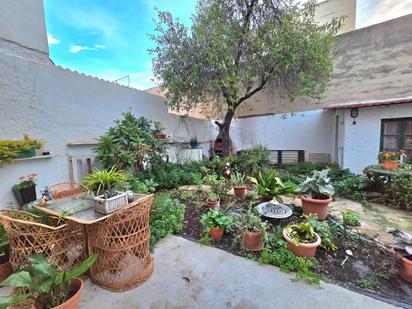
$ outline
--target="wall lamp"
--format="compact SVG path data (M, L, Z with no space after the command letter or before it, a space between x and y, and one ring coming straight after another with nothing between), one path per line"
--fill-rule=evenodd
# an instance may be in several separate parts
M356 124L356 120L354 120L358 117L359 113L359 109L357 108L352 108L350 112L350 114L353 120L353 125L355 125Z

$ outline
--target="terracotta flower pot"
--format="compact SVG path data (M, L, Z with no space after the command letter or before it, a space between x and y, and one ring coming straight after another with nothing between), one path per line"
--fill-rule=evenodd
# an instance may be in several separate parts
M410 283L412 283L412 255L408 255L410 256L402 257L401 263L399 269L399 275L406 281Z
M273 198L273 196L262 196L259 198L260 202L264 203L262 202L268 202L272 200Z
M222 239L224 232L224 228L220 227L214 227L210 229L209 234L213 241L220 241Z
M0 264L0 282L1 282L10 276L13 272L13 268L11 264L7 261L7 262Z
M84 288L84 285L82 280L78 278L76 278L71 280L69 287L69 295L73 295L70 298L63 303L55 307L52 308L54 309L77 309L80 302L80 300L81 294ZM42 305L40 303L36 302L35 302L32 308L35 309L42 309Z
M399 162L400 161L390 161L384 160L383 162L383 166L385 169L396 170L398 168Z
M215 209L220 207L220 200L216 201L211 201L207 200L208 207L211 209Z
M244 198L246 190L246 186L233 186L235 196L238 198Z
M264 245L263 237L263 233L261 232L242 232L242 244L245 249L252 251L261 251Z
M313 243L305 244L307 243L299 243L297 246L290 237L286 234L285 229L283 231L283 236L288 243L288 249L293 252L296 256L308 258L312 258L315 254L316 252L316 248L321 244L321 240L320 236L316 233L315 232L316 237L316 241Z
M328 206L332 200L332 198L328 197L324 199L315 199L309 198L305 196L301 196L302 206L302 207L304 214L316 214L319 220L323 220L326 218L328 211Z

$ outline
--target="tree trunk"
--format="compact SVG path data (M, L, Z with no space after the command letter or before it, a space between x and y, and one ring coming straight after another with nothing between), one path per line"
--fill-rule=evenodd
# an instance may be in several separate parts
M231 122L233 118L234 114L234 111L230 110L228 110L225 115L224 120L221 126L220 127L220 132L219 132L222 139L223 149L223 155L226 156L230 156L231 154L230 139L230 130Z

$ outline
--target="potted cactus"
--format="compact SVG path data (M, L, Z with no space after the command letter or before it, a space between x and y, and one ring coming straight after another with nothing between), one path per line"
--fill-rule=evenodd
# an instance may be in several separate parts
M395 238L396 243L393 246L393 248L401 252L402 252L401 261L399 265L399 274L406 282L412 283L412 235L408 233L396 230L392 232Z
M204 214L201 218L201 222L204 227L209 234L213 241L218 241L222 239L224 231L231 223L231 217L227 216L218 209L213 209Z
M232 176L231 175L231 180L234 191L235 196L242 199L244 198L246 190L246 184L245 186L246 181L246 177L244 174L237 171L236 170Z
M300 186L300 190L302 194L301 197L303 212L306 214L317 214L318 219L322 220L326 218L328 211L328 206L332 200L332 196L334 195L334 187L330 183L330 179L328 175L329 170L326 169L321 171L313 171L312 176L307 178Z
M321 244L321 239L319 235L315 232L311 224L307 223L302 223L298 224L292 224L283 229L283 236L288 244L288 249L293 252L296 256L308 258L311 258L315 255L317 247Z

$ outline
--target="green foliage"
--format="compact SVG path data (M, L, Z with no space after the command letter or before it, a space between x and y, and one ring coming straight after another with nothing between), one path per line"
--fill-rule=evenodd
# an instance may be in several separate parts
M30 297L35 299L46 308L53 308L63 303L70 297L68 289L69 284L72 279L78 277L89 269L95 262L97 256L95 253L79 265L67 271L60 271L51 266L43 255L38 254L27 257L29 261L29 266L21 268L11 275L1 283L1 286L10 286L14 288L28 288L28 293L4 298L0 302L0 307L5 308L9 305L26 299Z
M313 163L309 162L304 162L300 163L296 163L284 164L279 165L279 168L285 170L289 175L299 177L299 178L304 179L308 176L312 175L313 171L321 171L327 169L334 170L340 168L335 164L333 164L322 162Z
M330 179L328 175L329 170L325 169L327 170L317 171L318 170L313 171L311 177L307 177L305 181L301 185L300 189L303 195L312 198L322 198L326 196L328 197L333 196L335 191L333 187L330 183Z
M360 279L355 281L355 284L362 288L369 289L373 290L379 288L379 282L375 279L377 278L371 277L367 277L369 278Z
M219 177L215 175L209 175L204 178L204 183L210 186L210 188L211 192L218 196L220 198L224 197L227 193L227 185L225 180L223 177Z
M144 164L147 163L152 166L156 166L162 162L162 154L165 152L166 142L156 140L154 136L159 128L156 128L153 122L143 117L136 118L131 112L125 112L121 120L115 120L115 126L110 128L107 133L99 138L99 143L95 150L97 160L102 164L103 168L109 169L113 166L117 166L120 169L135 172L144 170Z
M237 228L239 230L247 232L261 232L265 233L266 232L268 228L268 224L264 221L261 218L253 209L249 209L243 210L243 211L239 216L235 216L234 219L233 226Z
M305 222L306 222L311 225L316 233L320 236L321 240L321 248L334 251L338 248L337 247L333 241L333 235L331 229L329 225L326 221L321 221L316 219L318 218L314 215L304 215L303 217Z
M87 189L89 192L93 192L97 196L105 193L114 191L124 187L127 176L124 172L116 170L115 165L109 170L104 169L102 170L98 170L96 169L91 173L85 176L82 183Z
M300 243L312 243L316 240L315 236L315 232L313 226L309 223L307 222L303 222L299 224L292 224L288 225L285 229L285 233L291 238L296 245Z
M335 195L357 201L363 201L366 197L366 186L364 177L351 173L348 169L343 169L337 168L329 171L329 173L335 191Z
M277 200L281 201L280 195L292 195L298 193L298 187L295 183L291 181L283 182L278 175L274 170L269 170L263 173L259 170L257 178L250 177L250 181L256 184L256 189L258 193L261 197L270 196L274 196Z
M3 225L0 224L0 259L8 254L9 250L9 240L7 235L4 229Z
M208 201L212 202L216 202L220 200L219 194L218 196L217 194L213 192L209 192L208 197Z
M353 211L349 209L346 209L342 211L342 216L343 224L347 226L352 227L360 226L361 224L361 217L353 212Z
M385 186L385 192L394 207L412 211L412 164L402 164L398 169L396 175L391 178L391 182Z
M41 140L32 139L25 133L22 140L0 140L0 168L5 164L10 163L14 158L18 158L22 153L31 151L34 149L40 149L45 143L45 141Z
M242 173L238 171L235 171L231 177L231 181L233 186L244 186L246 182L246 176Z
M208 246L212 246L213 242L209 234L205 234L199 239L199 243L202 245Z
M179 233L183 227L183 222L185 210L185 206L172 199L169 193L163 193L156 195L152 206L150 218L151 238L150 240L152 249L156 242L169 234Z
M205 230L210 230L211 228L218 227L227 228L231 225L232 221L231 217L227 216L219 210L217 209L212 209L207 212L207 213L202 215L201 220L202 225L207 229Z
M259 171L269 169L269 163L270 165L269 156L269 150L265 146L260 145L244 150L242 150L234 159L233 165L240 171L244 174L251 176L256 176Z

